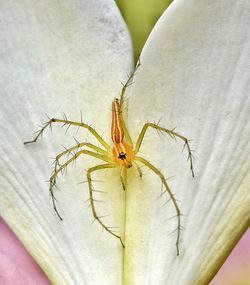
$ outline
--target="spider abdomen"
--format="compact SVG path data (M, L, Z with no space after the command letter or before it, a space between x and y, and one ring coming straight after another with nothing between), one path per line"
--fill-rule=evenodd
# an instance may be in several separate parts
M114 143L119 143L123 141L124 137L124 133L121 122L120 115L120 106L118 98L113 101L112 108L112 128L111 133L112 139Z

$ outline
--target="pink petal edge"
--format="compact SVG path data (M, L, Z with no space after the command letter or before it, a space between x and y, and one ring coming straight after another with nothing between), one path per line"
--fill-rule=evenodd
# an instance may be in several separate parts
M0 284L3 285L49 285L51 284L43 272L24 247L21 243L16 236L7 225L0 216Z
M0 216L0 284L5 285L50 285L50 283L46 276L21 243L16 236ZM210 284L211 285L233 285L240 284L237 282L242 282L248 280L250 281L250 274L249 270L250 266L250 228L244 235L232 252L220 270Z
M250 284L250 232L250 228L249 228L235 247L219 271L210 284L211 285L231 285Z

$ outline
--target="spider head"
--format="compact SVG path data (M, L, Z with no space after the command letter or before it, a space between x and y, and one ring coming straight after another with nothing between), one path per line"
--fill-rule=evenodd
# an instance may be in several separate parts
M119 165L124 167L129 168L132 166L132 162L134 159L135 155L133 150L132 147L124 142L120 142L122 143L118 143L114 144L113 152L114 162Z

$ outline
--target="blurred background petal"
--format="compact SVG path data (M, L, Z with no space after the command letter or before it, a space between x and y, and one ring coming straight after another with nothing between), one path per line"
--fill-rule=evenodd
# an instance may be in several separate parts
M116 2L121 11L122 14L127 24L130 31L133 42L135 55L135 61L137 61L143 47L151 31L161 14L165 11L172 1L173 0L149 0L145 1L141 0L117 0Z
M211 282L210 285L249 285L250 283L250 229L248 229L234 249L215 277Z
M5 285L36 285L49 285L50 283L40 268L26 250L8 226L4 222L0 217L0 284Z

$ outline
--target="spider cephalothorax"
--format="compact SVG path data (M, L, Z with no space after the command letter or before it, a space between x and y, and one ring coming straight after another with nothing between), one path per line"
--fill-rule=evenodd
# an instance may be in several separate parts
M114 162L118 165L123 166L127 168L130 168L135 157L135 154L131 146L124 142L120 142L122 143L118 143L114 144L113 151Z
M87 174L87 180L89 189L90 203L92 211L94 217L103 228L112 235L119 239L123 247L125 247L121 237L104 224L100 217L97 215L95 207L95 201L93 197L92 173L103 169L119 167L120 169L120 176L123 189L126 190L126 173L127 169L134 165L142 178L142 173L138 164L141 164L147 167L159 177L165 189L169 196L176 213L177 225L177 237L176 241L177 255L179 255L179 245L181 226L181 213L177 201L169 187L163 174L147 160L137 155L139 151L146 132L149 128L153 128L160 132L164 132L173 137L181 139L188 150L188 157L190 161L190 167L193 178L194 176L191 150L187 138L172 130L161 127L157 124L153 123L145 123L134 146L131 138L124 122L122 115L125 91L133 77L133 73L124 86L123 86L120 99L115 99L112 104L112 122L111 135L113 143L113 148L89 125L82 122L77 122L71 121L66 118L62 119L53 118L46 122L33 140L25 143L26 144L36 142L38 138L49 125L50 127L52 123L61 123L69 126L71 125L86 129L97 139L101 146L99 147L90 143L79 143L57 155L55 161L55 165L53 173L50 179L50 185L49 189L51 194L54 209L60 219L62 219L56 207L53 191L56 181L57 175L63 171L68 165L76 160L80 155L87 155L96 158L105 162L106 163L94 166L88 169ZM72 157L65 162L61 164L60 159L64 156L72 153Z

